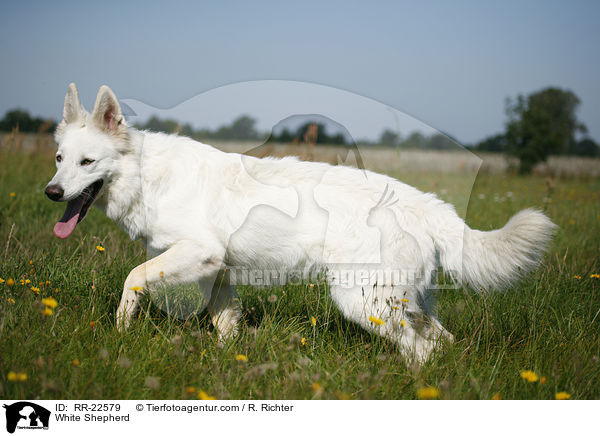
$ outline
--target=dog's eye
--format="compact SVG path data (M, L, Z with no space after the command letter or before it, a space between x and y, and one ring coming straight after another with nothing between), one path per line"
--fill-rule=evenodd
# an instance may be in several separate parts
M80 165L85 166L89 165L95 161L92 159L86 159L88 158L84 159L80 162Z
M62 156L58 155L56 157L56 161L59 162L63 161L62 160Z

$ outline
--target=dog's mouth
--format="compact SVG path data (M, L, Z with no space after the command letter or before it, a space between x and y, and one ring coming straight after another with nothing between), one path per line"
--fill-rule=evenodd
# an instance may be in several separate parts
M54 227L54 235L63 239L71 235L77 224L84 219L90 206L92 205L103 184L103 180L99 180L86 187L77 198L68 202L64 215Z

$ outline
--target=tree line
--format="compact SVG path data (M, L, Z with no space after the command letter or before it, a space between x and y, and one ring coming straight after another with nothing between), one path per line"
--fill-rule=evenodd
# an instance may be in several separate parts
M505 103L506 120L504 132L490 136L475 144L468 146L472 150L504 153L518 158L520 163L519 169L521 173L529 173L535 164L546 160L549 155L563 154L596 157L600 156L600 146L588 135L586 126L577 120L576 111L581 101L572 91L549 87L525 96L519 95L514 99L508 98ZM144 123L136 124L138 129L181 134L200 141L219 140L265 140L269 142L289 143L306 141L307 134L315 144L352 145L352 139L340 132L330 133L324 123L307 121L295 128L285 127L278 133L260 132L256 126L257 120L247 115L241 115L230 123L214 129L195 129L189 124L182 124L172 119L163 119L153 116ZM450 150L456 148L456 142L449 135L437 134L427 136L415 131L406 137L386 128L377 141L359 140L358 145L378 145L408 149ZM56 127L56 121L31 116L26 110L15 109L7 112L0 122L0 131L11 131L16 128L22 132L53 132Z

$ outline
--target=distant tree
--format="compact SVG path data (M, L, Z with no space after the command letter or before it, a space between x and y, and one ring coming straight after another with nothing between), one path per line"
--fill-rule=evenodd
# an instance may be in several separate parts
M435 134L430 136L425 143L425 148L433 149L438 150L450 150L456 147L455 143L448 137L442 134Z
M396 147L399 145L400 139L399 134L389 129L385 129L382 133L379 140L379 144L387 146Z
M532 94L525 98L520 94L515 101L508 99L506 103L506 111L508 118L506 128L507 150L518 158L520 162L519 173L529 173L536 163L546 160L549 155L563 152L574 146L576 132L586 132L586 127L577 121L575 113L580 101L572 91L555 88L548 88Z
M302 141L304 140L305 136L309 130L316 128L317 133L316 138L316 144L328 144L345 145L347 144L346 137L341 133L337 133L332 135L328 134L327 129L325 124L311 121L308 121L299 126L296 130L295 137Z
M422 148L426 145L427 139L421 132L415 131L408 136L401 144L403 147L410 148Z
M18 128L22 132L38 133L39 132L53 132L56 127L56 123L50 119L44 119L37 117L31 117L28 111L17 109L8 111L0 122L0 131L11 131L15 128Z
M489 137L476 144L474 148L481 151L498 152L507 152L507 138L505 134L497 134Z
M595 157L600 156L600 146L594 141L590 138L584 138L573 145L573 147L569 150L569 154L571 154L588 157Z

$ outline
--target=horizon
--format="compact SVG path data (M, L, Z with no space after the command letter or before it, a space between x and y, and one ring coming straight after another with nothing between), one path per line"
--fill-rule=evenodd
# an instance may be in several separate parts
M599 38L600 3L535 1L524 4L512 0L497 6L470 1L452 5L442 2L415 5L385 2L374 7L344 3L283 5L266 2L201 6L190 3L176 10L165 3L150 9L140 2L91 4L81 5L35 3L3 4L0 16L0 53L7 61L0 90L0 114L19 107L34 115L59 120L68 83L77 82L84 107L90 109L99 86L108 83L120 100L134 99L159 110L172 109L192 98L223 87L263 79L303 82L343 90L375 101L457 140L460 144L471 144L502 131L505 123L504 100L552 86L572 90L582 101L576 115L588 128L588 137L600 140L600 57L595 46ZM216 127L210 123L194 122L194 128ZM359 131L363 113L353 117ZM187 117L197 119L207 114L193 113ZM224 109L235 116L235 106Z

